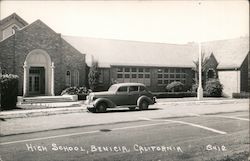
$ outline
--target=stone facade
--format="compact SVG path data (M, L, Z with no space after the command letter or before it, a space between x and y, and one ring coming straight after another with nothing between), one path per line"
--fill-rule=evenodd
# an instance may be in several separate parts
M74 75L74 71L78 71L78 86L85 86L86 80L86 73L85 54L82 54L63 39L62 39L61 35L56 33L40 20L38 20L20 30L16 30L15 34L0 42L0 49L1 69L7 73L15 74L19 76L19 95L23 95L23 91L25 91L24 86L26 86L27 95L30 95L29 91L31 87L29 83L33 80L29 77L30 69L33 67L40 68L42 67L45 73L43 77L44 77L45 81L39 80L40 84L43 82L45 83L40 88L48 88L47 90L38 92L37 95L47 95L60 94L62 90L68 86L72 86L76 85L74 79L77 77ZM66 85L66 71L70 71L70 76L72 81ZM28 68L26 72L26 85L24 82L24 65L26 61ZM28 55L33 55L28 62ZM44 63L40 60L35 60L40 58L44 59ZM54 66L53 71L53 77L52 74L52 66ZM38 62L38 64L34 64L34 62ZM54 89L49 89L54 87ZM40 61L42 64L39 64Z

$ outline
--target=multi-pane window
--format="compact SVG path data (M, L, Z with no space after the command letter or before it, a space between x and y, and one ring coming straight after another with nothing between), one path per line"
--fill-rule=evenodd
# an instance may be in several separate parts
M146 85L150 85L150 68L146 67L117 67L116 69L117 73L116 74L118 83L119 82L133 82L144 83Z
M66 79L65 83L66 81L66 86L71 86L71 72L70 71L66 71Z
M79 86L79 72L80 71L76 70L74 72L74 86Z
M174 81L186 82L184 81L186 77L186 75L185 70L181 68L176 68L170 67L172 68L158 68L157 71L158 72L157 75L157 79L158 85L166 85Z

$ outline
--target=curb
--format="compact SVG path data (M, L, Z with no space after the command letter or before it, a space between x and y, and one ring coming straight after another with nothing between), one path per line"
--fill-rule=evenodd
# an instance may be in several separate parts
M84 105L82 105L78 107L59 107L55 108L39 109L24 110L14 111L6 111L0 112L0 119L7 119L22 118L33 117L44 116L61 114L78 113L83 112L87 112L86 106ZM170 105L174 106L179 105L210 105L227 104L246 103L250 101L247 99L241 99L243 100L235 99L231 99L229 100L205 100L201 101L195 100L178 101L174 102L175 101L169 102L163 100L163 102L157 102L158 105Z

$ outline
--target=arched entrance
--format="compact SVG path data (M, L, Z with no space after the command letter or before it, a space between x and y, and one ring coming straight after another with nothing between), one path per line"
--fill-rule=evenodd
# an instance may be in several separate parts
M24 73L23 90L23 94L24 96L45 95L54 95L54 66L52 61L51 63L51 59L50 57L46 51L40 49L36 49L34 50L33 50L28 54L24 63Z

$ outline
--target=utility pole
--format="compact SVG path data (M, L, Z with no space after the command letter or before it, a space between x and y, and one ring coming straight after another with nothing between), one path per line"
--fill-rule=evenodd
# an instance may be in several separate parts
M202 56L201 52L202 54L201 44L202 38L201 40L202 31L201 33L202 26L200 26L200 38L198 46L199 50L198 53L199 51L199 85L197 91L197 98L198 100L202 100L203 99L203 95L202 80L202 65L201 54ZM199 11L202 12L201 6L201 2L199 2L199 6L197 7L199 7ZM202 20L202 13L199 13L199 14L201 17L201 22Z

